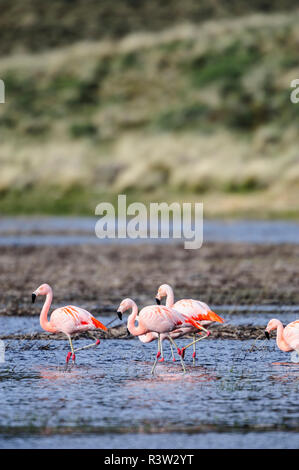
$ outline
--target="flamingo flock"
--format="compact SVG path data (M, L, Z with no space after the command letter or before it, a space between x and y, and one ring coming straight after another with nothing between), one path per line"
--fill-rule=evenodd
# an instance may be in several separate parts
M139 338L142 343L147 343L157 340L157 353L150 374L154 374L158 362L164 362L163 343L164 339L169 342L173 361L175 361L174 348L179 356L183 372L186 372L184 358L186 349L193 345L193 364L195 364L196 356L196 343L210 336L210 331L205 328L214 322L223 323L224 319L211 310L207 304L199 300L189 299L182 299L175 302L173 289L167 284L162 284L158 289L155 299L157 304L144 307L139 311L137 304L130 297L122 300L117 310L117 315L121 321L125 312L130 311L127 321L127 329L130 334ZM69 305L55 309L48 320L48 315L53 297L52 288L47 284L42 284L32 294L33 304L38 296L45 296L46 298L40 314L40 325L46 331L52 333L63 333L67 338L71 348L66 357L66 367L70 361L74 366L76 358L76 352L85 349L97 347L100 343L99 339L88 345L75 349L72 342L72 335L79 332L87 332L98 329L106 332L108 328L99 321L85 309ZM286 352L295 350L299 356L299 319L284 327L278 319L271 319L268 324L265 331L265 335L269 340L271 330L277 330L277 347ZM188 334L193 334L193 341L181 348L177 346L175 340ZM162 306L161 301L166 296L166 304Z

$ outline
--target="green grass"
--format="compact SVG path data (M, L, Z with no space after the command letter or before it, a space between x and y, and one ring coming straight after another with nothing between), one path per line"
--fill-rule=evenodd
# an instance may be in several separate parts
M157 116L153 124L153 128L158 130L167 131L174 131L192 129L198 129L202 125L209 121L209 108L207 105L199 103L195 103L185 107L172 110L168 110L158 115Z
M63 191L58 187L37 187L19 190L10 191L0 196L1 213L6 215L13 214L55 214L60 215L67 214L88 215L93 215L96 205L101 201L104 196L100 191L89 191L85 188L75 186L67 190ZM112 200L111 196L105 194L105 202L108 196Z
M249 69L257 63L263 57L257 46L244 48L242 41L238 41L219 51L211 49L204 54L194 58L191 62L189 72L191 76L191 81L194 86L199 87L210 85L214 82L221 81L228 84L239 79L247 73Z

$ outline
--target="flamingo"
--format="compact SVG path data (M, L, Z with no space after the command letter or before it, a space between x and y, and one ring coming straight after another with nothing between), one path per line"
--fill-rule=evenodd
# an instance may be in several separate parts
M156 297L156 301L159 306L161 303L161 299L166 296L166 306L175 310L194 320L196 318L200 326L207 326L216 321L222 323L225 321L214 312L210 308L207 304L199 300L185 299L180 300L174 303L174 293L172 288L167 284L162 284L159 288ZM185 350L193 344L193 364L195 364L196 352L196 348L195 343L210 335L210 333L203 337L196 339L195 335L198 331L198 326L190 324L184 328L182 334L194 333L194 341L182 348L181 352L184 358Z
M277 345L279 349L286 352L295 350L299 356L299 320L294 321L290 323L284 328L282 322L277 319L271 319L268 323L265 332L266 339L270 339L270 335L269 333L273 330L277 330L277 335L276 339Z
M177 329L186 325L186 323L191 323L196 325L196 321L192 319L186 319L185 316L175 310L165 306L158 306L154 305L145 307L139 312L136 303L131 299L127 298L122 301L117 309L117 313L121 321L122 319L122 315L126 310L133 309L127 320L127 328L130 333L135 336L139 336L146 335L150 333L156 333L158 336L158 351L151 372L153 374L158 360L161 355L161 334L166 335L169 340L179 352L180 351L173 339L170 333ZM149 342L153 340L155 335L141 338L145 342ZM180 353L180 358L182 366L184 372L186 372L182 356ZM135 323L138 315L138 325L136 328Z
M97 346L100 342L99 338L95 343L74 350L72 342L71 335L77 332L81 332L100 329L107 331L107 328L87 311L81 308L72 306L72 305L59 308L54 310L51 315L48 322L48 312L52 303L53 293L52 288L47 284L42 284L32 294L32 303L34 303L38 295L46 296L46 299L40 315L40 326L46 331L53 333L61 332L65 334L69 341L71 349L66 358L66 363L67 365L71 357L74 364L75 360L75 352L95 346Z

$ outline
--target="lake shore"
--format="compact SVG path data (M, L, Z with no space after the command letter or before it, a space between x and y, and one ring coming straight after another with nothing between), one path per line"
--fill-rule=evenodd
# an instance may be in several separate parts
M266 327L249 325L237 326L221 324L214 324L209 327L211 334L206 340L215 339L246 340L256 339L265 340L264 332L265 328ZM84 333L74 335L74 339L113 339L134 339L133 335L129 335L125 324L114 327L108 328L107 333L100 330L94 331L90 334ZM39 341L47 341L66 340L65 334L50 334L42 332L33 332L35 333L19 334L8 334L0 335L0 340ZM41 349L48 349L50 345L44 345ZM192 335L185 335L184 338L192 338Z

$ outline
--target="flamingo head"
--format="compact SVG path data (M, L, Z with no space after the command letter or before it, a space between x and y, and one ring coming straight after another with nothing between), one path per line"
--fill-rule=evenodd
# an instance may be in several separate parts
M123 313L133 307L133 302L131 299L127 298L123 300L122 301L119 306L117 310L117 314L120 320L122 320L122 315Z
M272 330L276 330L281 322L279 320L275 319L271 319L268 323L268 324L265 330L265 335L267 339L270 339L270 334L269 334Z
M161 304L161 300L162 298L167 296L167 293L170 287L170 286L166 284L162 284L159 288L155 298L156 298L156 302L159 306Z
M38 295L46 295L52 291L51 287L47 284L41 284L32 294L32 303L34 303Z

